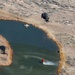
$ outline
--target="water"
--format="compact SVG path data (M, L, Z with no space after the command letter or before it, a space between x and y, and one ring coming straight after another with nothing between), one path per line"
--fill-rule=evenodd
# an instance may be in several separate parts
M23 23L14 21L5 21L1 20L0 23L0 34L2 35L10 42L11 46L13 49L14 50L13 61L12 65L11 65L7 67L2 67L2 69L0 73L0 75L57 75L56 71L57 72L56 68L57 69L59 59L59 55L57 53L58 48L56 44L51 40L47 38L46 34L41 30L32 26L31 24L29 27L30 28L25 28ZM55 65L52 65L46 66L41 63L41 59L44 58L54 64Z

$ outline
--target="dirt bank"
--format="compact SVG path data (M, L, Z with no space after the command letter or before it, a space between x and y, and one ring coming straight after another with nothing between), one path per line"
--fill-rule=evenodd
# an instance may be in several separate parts
M7 66L11 64L12 62L12 57L13 51L10 46L8 41L2 36L0 34L0 66ZM4 53L4 51L5 51L5 52Z
M11 14L8 14L8 16L9 17L4 17L4 16L0 19L3 20L13 20L22 22L29 24L31 24L36 27L43 30L47 35L48 37L49 38L55 41L55 42L58 46L60 51L60 59L58 68L57 73L59 74L61 72L63 65L64 67L65 62L65 58L64 53L62 49L62 46L58 41L53 35L47 27L42 25L37 24L36 26L37 21L36 23L34 22L29 23L29 22L26 21L26 22L22 19L20 17L19 19L17 15L17 19L14 15L14 17L10 17L9 15ZM1 11L5 14L7 14L3 11ZM1 16L2 16L2 15L1 14ZM6 16L7 16L7 15L6 15Z

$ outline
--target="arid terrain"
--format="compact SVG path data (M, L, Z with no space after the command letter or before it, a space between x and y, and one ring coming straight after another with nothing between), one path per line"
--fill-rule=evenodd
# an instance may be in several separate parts
M48 37L54 40L58 45L60 49L60 60L59 64L58 73L60 75L75 75L75 49L74 51L75 47L75 0L0 0L0 19L7 20L13 20L20 21L25 23L34 25L34 26L39 28L43 30L47 33ZM41 14L44 12L48 13L49 17L49 22L45 22L45 20L41 18Z
M12 62L12 57L13 51L10 46L9 43L4 37L0 35L0 67L3 66L7 66L11 64Z

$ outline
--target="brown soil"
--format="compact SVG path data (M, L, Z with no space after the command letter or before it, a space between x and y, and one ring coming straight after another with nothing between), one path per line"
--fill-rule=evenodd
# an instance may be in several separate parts
M0 34L0 46L6 47L5 48L5 54L2 54L0 51L0 66L7 66L11 64L12 62L12 57L13 51L10 46L8 41L2 36ZM0 50L1 52L1 48Z
M74 65L75 61L75 49L74 51L75 47L75 1L73 0L46 0L35 0L37 1L33 0L11 0L5 1L7 0L1 0L0 3L0 19L7 20L14 20L19 21L30 24L34 25L34 26L39 28L46 32L49 38L53 39L57 44L60 50L60 60L59 64L58 73L60 75L74 75L75 73L75 63ZM49 15L49 22L45 22L41 17L41 15L43 12L47 12Z

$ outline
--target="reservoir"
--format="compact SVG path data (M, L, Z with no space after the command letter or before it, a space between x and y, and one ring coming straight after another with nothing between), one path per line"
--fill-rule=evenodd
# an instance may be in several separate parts
M13 21L6 21L0 20L0 35L1 35L6 38L9 42L12 48L14 53L13 56L13 62L10 66L4 67L3 66L0 72L0 75L57 75L57 70L59 58L59 54L57 52L59 48L57 47L56 43L47 37L46 33L39 29L31 25L30 24L28 28L27 29L24 25L24 23ZM55 65L43 65L41 62L42 58L43 58L49 61Z

